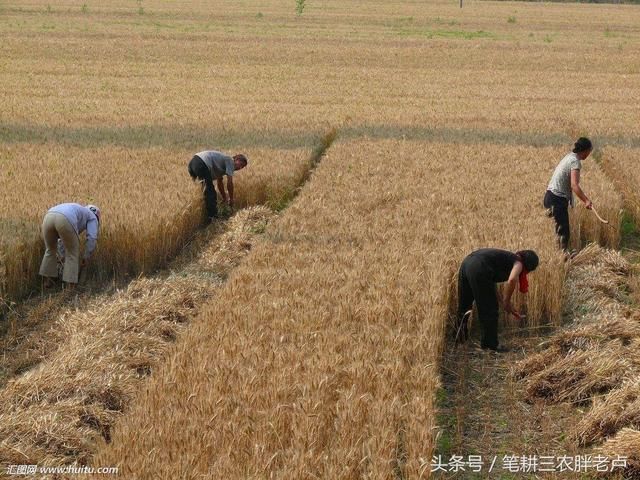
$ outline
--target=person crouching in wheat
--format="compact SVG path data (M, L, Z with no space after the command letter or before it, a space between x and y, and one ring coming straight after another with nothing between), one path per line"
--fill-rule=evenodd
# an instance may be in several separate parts
M519 318L519 313L512 307L511 298L517 284L519 283L520 291L525 294L528 290L527 274L537 268L539 261L537 254L531 250L524 250L513 253L505 250L490 248L485 248L474 251L463 260L458 275L458 306L456 332L456 343L464 343L468 337L468 322L472 305L475 300L479 319L482 330L481 348L499 352L505 352L509 349L498 344L498 316L499 312L498 295L496 284L507 281L507 287L503 297L500 302L505 311Z
M42 234L46 249L42 261L39 273L44 279L44 287L49 289L53 284L53 279L58 277L56 250L63 259L64 266L62 279L69 288L78 283L80 270L87 265L97 244L101 214L100 209L92 204L84 206L76 203L63 203L49 209L43 220L42 229ZM80 261L80 244L79 235L86 230L86 242L84 256Z
M224 202L231 208L233 208L234 196L234 189L233 178L234 172L246 167L248 162L247 157L243 154L238 154L231 157L220 152L216 151L202 151L193 156L188 165L188 172L193 180L197 180L204 183L204 195L207 213L207 223L211 223L213 219L217 218L218 213L217 206L217 195L213 183L214 178L217 181L218 189ZM226 193L223 180L223 176L227 176L227 190Z

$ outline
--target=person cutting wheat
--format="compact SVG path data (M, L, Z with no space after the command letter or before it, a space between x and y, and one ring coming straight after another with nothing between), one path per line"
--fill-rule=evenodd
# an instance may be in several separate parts
M581 162L590 156L592 149L592 143L588 138L582 137L575 142L573 151L565 156L556 167L549 183L542 203L556 222L556 233L559 239L560 247L568 253L570 237L570 229L568 207L574 205L573 194L577 196L584 204L587 209L591 209L593 205L580 186L580 174L582 166Z
M78 283L80 268L87 265L97 245L101 216L100 209L94 205L82 205L75 203L63 203L49 209L43 220L42 227L42 235L45 245L45 251L39 273L44 279L44 285L46 289L52 286L54 279L58 277L57 258L57 251L62 258L64 265L62 279L68 287L72 287ZM86 231L86 242L84 256L80 260L80 242L79 235Z
M218 212L217 207L217 195L213 184L213 180L217 180L217 186L223 201L233 208L234 202L234 190L233 177L235 172L247 166L248 161L245 155L238 154L231 157L220 152L211 150L212 151L202 151L193 156L188 165L188 172L193 180L198 180L204 183L204 195L207 213L208 223L217 217ZM227 179L226 192L223 179L227 175Z
M482 330L481 348L498 352L505 352L509 349L498 344L498 327L499 303L507 313L520 318L519 314L512 305L511 299L517 285L521 293L528 293L528 281L527 274L534 271L538 267L539 260L536 252L529 250L514 252L492 248L485 248L474 251L463 260L458 275L458 306L456 332L456 342L463 343L468 339L468 322L472 305L475 300L480 325ZM496 285L506 281L507 285L503 296L499 298Z

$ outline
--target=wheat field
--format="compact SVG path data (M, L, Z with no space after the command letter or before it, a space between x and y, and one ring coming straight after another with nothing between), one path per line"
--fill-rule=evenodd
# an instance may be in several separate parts
M5 296L12 297L32 283L41 250L36 232L45 210L58 201L95 202L105 210L104 239L94 275L110 272L136 273L160 264L177 250L199 219L189 202L192 198L183 166L195 151L205 148L246 151L270 178L270 189L289 191L296 185L273 185L318 137L335 125L344 125L343 137L406 138L472 144L569 145L575 135L588 133L609 143L638 142L632 127L637 119L635 82L640 63L632 53L637 34L633 6L599 6L593 11L554 4L541 9L529 4L470 3L465 10L445 2L403 5L400 16L393 2L370 2L364 6L327 2L310 4L304 15L297 16L286 0L239 6L231 2L195 2L177 3L119 1L108 4L75 1L56 5L37 1L3 4L3 60L0 123L0 183L3 187L2 242L6 247L3 263ZM176 223L175 232L167 232L167 222ZM22 167L27 158L37 171ZM165 240L157 240L159 231L167 234ZM143 204L140 216L131 212ZM251 178L253 167L241 174Z
M553 157L553 149L499 148L477 153L478 163L469 166L467 180L458 178L446 168L460 156L471 155L475 150L444 144L427 145L410 141L360 141L335 144L301 195L267 234L267 239L235 273L212 308L200 314L195 325L140 397L128 423L117 430L121 442L115 442L96 457L96 464L120 464L126 474L149 478L170 478L175 467L173 458L149 453L172 450L180 458L199 450L202 458L183 466L183 476L257 477L265 470L279 478L300 478L314 473L329 478L391 478L396 471L410 478L425 476L433 450L433 395L424 395L439 386L438 363L453 294L455 268L468 251L489 244L513 250L534 247L541 255L544 264L533 274L529 299L518 299L533 325L551 320L559 321L565 266L545 215L526 215L539 196L534 192L519 195L519 185L509 176L501 176L502 160L522 159L511 174L533 184L541 181L539 158ZM404 158L405 168L388 177L385 167L368 159L395 155ZM480 173L512 203L491 208L484 183L477 180ZM608 182L597 169L588 178L604 191ZM596 223L589 215L581 228L595 235ZM186 413L179 416L166 416L165 404ZM619 195L607 199L615 211L620 205ZM334 175L340 164L347 165L341 174Z
M606 147L602 153L602 163L607 174L615 183L616 188L623 196L626 208L636 224L640 222L640 197L637 190L639 175L637 167L637 160L640 156L640 150L636 149L619 147Z
M177 337L173 346L154 353L154 374L142 382L118 381L119 368L136 370L139 364L120 365L91 387L98 421L109 424L109 435L90 424L68 431L82 394L60 402L60 420L46 427L84 446L76 461L119 466L125 478L427 478L438 429L434 397L439 386L439 362L455 301L456 270L463 257L475 248L535 249L541 257L541 267L530 276L530 294L514 298L530 326L561 323L567 268L541 203L551 172L579 135L591 136L599 152L584 162L583 188L612 226L605 226L579 204L571 212L574 249L590 241L616 248L620 238L620 213L628 194L610 172L615 161L635 179L640 99L640 10L631 6L468 1L461 10L456 1L307 1L300 16L291 0L246 1L66 1L57 5L35 0L2 2L0 92L0 236L2 295L16 296L31 286L41 251L37 225L49 205L70 200L99 204L105 220L92 273L95 277L146 272L167 263L194 233L201 217L201 194L185 172L190 155L206 147L247 154L250 164L236 178L239 206L265 204L283 211L252 244L251 251ZM109 322L119 299L111 299L68 331L70 347L40 366L33 385L18 376L2 393L8 405L29 397L55 377L72 386L112 361L108 345L127 331L118 324L103 349L73 352L95 325ZM31 461L54 465L73 461L73 455L30 445L28 432L2 445L6 452L26 451ZM46 398L41 407L19 410L22 423L55 416L56 402ZM313 147L334 128L338 138L309 177ZM119 387L126 402L114 413L100 395ZM76 369L61 370L54 359L79 358Z
M36 277L44 247L38 231L42 218L50 206L70 201L98 204L101 208L103 217L98 249L91 263L91 276L108 279L114 276L134 275L166 264L203 221L203 204L199 185L191 181L185 166L193 155L184 150L169 150L155 147L132 153L128 149L111 146L87 150L74 147L59 146L50 150L30 145L21 147L22 154L31 159L30 166L38 173L32 179L16 157L3 163L7 166L0 181L5 193L0 231L6 239L8 247L4 254L4 262L7 272L4 291L11 297L31 285ZM264 148L247 150L252 167L237 174L236 206L241 207L266 203L278 205L289 200L305 174L312 144L307 149L281 150Z

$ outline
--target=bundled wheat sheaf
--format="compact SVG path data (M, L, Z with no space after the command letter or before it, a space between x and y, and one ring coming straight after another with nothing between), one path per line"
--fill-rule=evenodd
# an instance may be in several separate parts
M627 472L630 478L637 478L640 474L640 431L633 428L624 428L617 433L614 437L606 441L601 450L605 455L620 455L628 458L628 467Z
M529 399L542 398L554 402L566 401L590 404L591 408L570 433L581 445L591 445L606 442L601 451L611 454L630 456L630 475L638 466L637 433L625 427L637 426L640 421L640 389L637 378L640 367L640 311L628 305L624 297L633 268L618 252L591 245L574 258L567 283L567 315L574 319L573 323L562 332L553 336L540 353L532 355L518 364L514 370L515 375L524 379Z

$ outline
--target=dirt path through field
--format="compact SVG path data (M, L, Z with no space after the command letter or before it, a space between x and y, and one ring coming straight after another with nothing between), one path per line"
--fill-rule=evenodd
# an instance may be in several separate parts
M506 479L517 478L546 478L541 474L527 473L527 468L521 465L521 456L555 457L585 455L565 436L571 425L578 420L581 413L579 408L567 404L549 405L542 401L531 404L524 400L524 386L509 375L510 367L533 351L545 336L520 337L515 331L501 333L504 342L514 350L503 354L487 353L473 344L458 349L448 348L443 364L443 388L439 395L440 407L439 420L441 427L446 427L440 434L437 453L449 472L435 473L434 478L463 478L467 479L494 478ZM465 461L470 461L469 456L480 456L483 463L481 468L475 467L476 472L467 466L464 472L451 472L451 461L454 455L462 456ZM517 465L511 465L509 456L518 458ZM562 478L572 478L565 473ZM590 478L583 475L574 478Z

